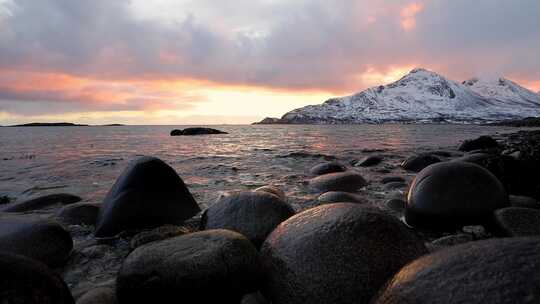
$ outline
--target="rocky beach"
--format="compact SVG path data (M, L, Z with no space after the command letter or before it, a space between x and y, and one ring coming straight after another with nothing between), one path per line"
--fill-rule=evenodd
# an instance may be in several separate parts
M304 150L275 156L299 163L303 169L284 176L273 175L262 184L219 192L213 202L197 203L201 198L174 168L159 158L147 155L130 160L100 200L59 192L24 200L5 196L2 200L0 219L0 264L5 275L2 290L3 297L15 303L331 303L480 303L534 303L539 301L538 254L540 247L540 130L521 130L468 139L455 146L398 151L374 149L331 155ZM222 135L202 135L206 139Z

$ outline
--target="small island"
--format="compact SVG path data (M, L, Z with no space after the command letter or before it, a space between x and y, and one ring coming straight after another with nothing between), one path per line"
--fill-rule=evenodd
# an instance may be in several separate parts
M65 122L49 123L39 123L35 122L33 123L21 124L10 126L13 127L58 127L58 126L62 127L66 127L85 126L89 126L85 124L77 124Z

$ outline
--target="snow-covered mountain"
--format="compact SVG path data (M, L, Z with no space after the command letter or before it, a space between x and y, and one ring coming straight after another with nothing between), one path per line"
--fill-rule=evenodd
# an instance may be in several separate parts
M280 119L271 123L312 123L329 124L354 123L409 122L442 122L471 123L490 122L511 119L518 119L533 116L540 116L540 95L530 91L509 80L503 79L492 81L473 79L460 83L449 80L438 74L418 67L396 82L383 86L374 87L350 96L330 99L319 105L311 105L288 112Z

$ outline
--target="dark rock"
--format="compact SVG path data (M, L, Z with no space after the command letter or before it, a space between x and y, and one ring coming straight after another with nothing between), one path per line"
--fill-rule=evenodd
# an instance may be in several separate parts
M386 207L396 212L400 212L400 213L404 211L406 207L407 203L403 200L394 198L390 199L388 199L385 203Z
M254 192L243 192L230 195L223 197L206 210L202 217L201 224L201 229L226 229L238 232L244 235L258 248L274 228L282 222L292 216L295 212L291 206L274 195L264 192L252 191Z
M211 128L195 127L192 128L187 128L183 130L175 129L170 132L171 137L172 136L177 136L184 135L182 136L195 135L202 135L223 134L227 134L229 133L223 131Z
M486 230L484 226L480 225L471 225L467 226L463 226L462 229L463 232L472 235L475 240L488 238L492 236L486 231Z
M65 224L74 225L95 225L99 212L101 204L89 203L82 203L76 203L68 205L63 207L57 212L57 216L58 220Z
M437 151L433 151L429 153L432 155L443 157L451 157L454 155L451 152L439 150Z
M422 170L430 165L441 162L441 161L438 157L428 154L418 154L420 155L415 155L408 158L404 161L401 163L401 167L407 171L418 172Z
M489 136L480 136L479 138L471 140L466 140L459 146L459 150L462 151L469 152L467 151L480 150L493 148L497 148L500 146L499 145L496 140Z
M510 206L515 207L520 207L536 209L540 209L540 204L536 199L529 197L523 196L509 195L509 198Z
M540 118L536 117L527 117L527 118L515 120L507 120L495 123L489 124L492 125L501 126L522 127L540 127Z
M353 192L367 185L366 181L360 174L353 171L348 171L346 172L332 173L321 175L310 180L309 184L313 188L322 192L335 191Z
M391 191L393 190L407 188L408 185L406 183L402 182L391 182L384 184L383 189L383 190L387 191Z
M405 179L403 177L397 176L391 176L389 177L385 177L381 179L381 183L384 184L390 183L393 182L405 182Z
M45 265L35 260L18 255L14 255L5 253L0 253L0 302L8 304L73 304L75 303L68 288L62 279Z
M97 221L95 235L99 237L111 237L125 230L153 228L167 224L179 224L197 214L200 209L183 181L177 174L175 170L159 159L152 157L142 157L130 163L130 164L118 179L104 200L100 214Z
M355 166L366 167L374 166L382 162L383 161L383 157L375 155L371 155L373 156L368 156L356 162Z
M436 249L441 249L447 247L454 246L462 244L473 241L474 239L472 235L470 234L457 234L455 235L451 235L443 237L440 238L433 241L432 244Z
M144 231L137 234L131 239L130 244L131 249L135 249L141 246L151 242L162 240L190 233L190 232L187 228L180 226L169 225L165 225L148 231Z
M419 259L406 266L389 281L386 287L373 303L379 304L404 303L489 303L493 304L514 303L536 303L538 299L538 286L540 286L540 238L506 238L471 242L441 250Z
M26 217L7 215L0 215L0 251L21 255L41 261L51 267L62 266L68 258L73 247L73 242L70 233L57 223L51 221L38 219L31 219Z
M7 196L3 195L1 196L0 197L0 205L10 204L9 203L11 202L11 198Z
M324 203L341 203L345 202L354 203L365 203L368 201L363 196L356 194L348 192L334 191L329 191L331 192L326 192L320 195L317 199L319 202Z
M330 173L343 172L347 171L347 169L343 164L336 162L326 162L317 165L310 169L310 173L313 175L322 175Z
M540 210L517 207L509 207L494 211L494 221L496 233L502 236L512 237L529 236L540 236Z
M281 199L281 200L286 202L287 200L287 198L283 190L276 186L272 185L267 185L258 188L252 191L259 192L264 192L272 194L276 196Z
M22 202L12 204L7 206L0 211L5 212L23 212L41 209L58 204L66 205L78 202L82 200L81 198L75 195L68 194L62 193L57 194L53 194L42 196L37 198Z
M77 300L76 304L117 304L115 290L111 288L105 287L101 287L92 290L86 293L80 298Z
M319 303L367 303L381 285L405 264L426 253L426 247L400 221L373 208L367 208L357 204L342 203L319 206L305 211L292 217L278 226L265 242L261 250L261 258L266 275L266 284L262 291L264 296L274 304Z
M271 304L269 301L264 298L260 292L256 292L258 293L254 293L246 295L242 300L241 304Z
M432 165L420 172L411 184L408 197L408 205L405 211L405 218L408 224L414 226L435 229L454 229L461 226L481 224L491 217L493 211L508 206L508 196L504 188L494 175L485 169L475 164L455 161L451 161Z
M224 230L211 230L192 233L153 243L137 248L126 258L118 274L117 281L117 296L119 303L169 303L171 298L184 303L239 303L243 295L254 292L258 289L260 281L260 267L257 250L247 238L235 232Z

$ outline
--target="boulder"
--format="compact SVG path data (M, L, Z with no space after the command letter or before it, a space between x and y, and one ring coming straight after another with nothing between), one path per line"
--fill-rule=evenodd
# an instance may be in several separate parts
M182 135L186 136L193 135L202 135L223 134L227 134L229 133L223 131L211 128L197 127L190 127L192 128L187 128L183 130L175 129L170 132L171 137L172 136L178 136Z
M135 249L145 244L152 242L166 239L185 234L190 233L188 229L184 227L171 225L165 225L148 231L144 231L137 234L131 239L130 244L131 249Z
M524 196L509 195L509 201L511 206L514 207L520 207L536 209L540 209L540 203L535 199L530 197Z
M68 288L62 279L45 265L37 261L23 256L5 253L0 253L0 301L3 303L11 303L15 304L19 303L30 304L73 304L75 303Z
M424 244L403 224L397 219L378 210L351 203L339 203L319 206L295 215L279 225L266 240L261 249L261 259L266 276L266 283L262 290L264 296L274 304L321 303L367 303L382 284L404 265L427 252Z
M57 194L52 194L39 197L29 200L23 202L7 205L0 211L5 212L23 212L41 209L49 207L57 204L66 205L78 202L82 200L79 196L63 193L59 193Z
M384 184L383 189L385 191L390 191L407 188L409 186L404 182L391 182Z
M272 185L267 185L255 189L255 190L252 191L259 192L264 192L272 194L276 196L283 201L287 202L287 198L283 190L276 186Z
M367 156L355 163L355 166L364 167L368 167L377 165L383 161L383 157L375 155L371 155L373 156Z
M430 154L420 154L418 155L414 155L406 159L406 160L402 162L400 166L407 171L418 172L430 165L441 162L441 160L437 157Z
M386 288L382 290L378 299L374 299L373 303L379 304L424 303L488 303L492 304L515 303L537 303L540 283L540 238L506 238L471 242L441 250L421 258L404 267L388 283Z
M235 193L221 198L205 211L201 220L201 229L226 229L238 232L244 235L258 248L266 238L275 228L279 224L290 217L295 213L293 208L285 202L272 194L260 191L251 191L245 192Z
M347 171L347 167L342 164L337 162L324 162L326 163L322 163L315 166L310 169L310 174L314 175L315 176L322 175L330 173L343 172Z
M348 171L346 172L332 173L321 175L310 180L309 184L313 188L321 192L335 191L354 192L367 185L366 180L360 174L353 171Z
M421 171L412 182L408 195L408 203L405 213L405 219L409 225L431 229L450 230L466 225L473 225L482 224L492 217L492 211L508 206L508 196L503 186L495 176L485 169L475 164L455 161L449 161L432 165Z
M257 291L260 284L260 265L257 251L250 241L240 234L232 231L224 230L209 230L179 236L165 240L151 243L136 249L126 258L118 274L116 284L118 303L169 303L171 298L183 303L239 303L243 295Z
M120 176L105 198L97 221L95 233L96 237L112 237L125 230L132 230L152 228L168 224L179 224L192 217L200 211L199 207L186 186L175 170L159 159L152 157L142 157L132 162Z
M319 202L324 203L337 203L341 202L358 203L365 203L368 201L363 196L356 194L348 192L334 191L329 191L331 192L326 192L320 195L317 199Z
M530 236L540 236L540 210L517 207L509 207L494 211L494 216L495 232L501 236L511 237Z
M404 212L405 209L407 204L404 200L396 198L391 198L385 201L385 203L386 207L391 210L397 212L401 213Z
M107 287L98 287L88 292L83 295L77 300L76 304L117 304L115 290L111 288Z
M468 140L466 140L459 146L459 150L462 151L467 152L475 150L481 150L493 148L497 148L500 146L499 145L496 140L489 136L481 136L476 139Z
M57 223L49 220L35 219L20 216L0 215L0 251L21 255L40 261L51 267L55 267L63 265L68 258L73 247L73 242L70 233Z
M101 204L89 203L84 203L76 203L64 206L57 212L57 216L58 220L65 224L74 225L95 225L100 209Z

